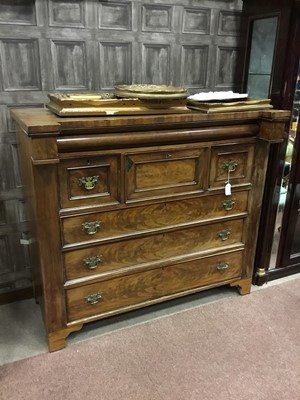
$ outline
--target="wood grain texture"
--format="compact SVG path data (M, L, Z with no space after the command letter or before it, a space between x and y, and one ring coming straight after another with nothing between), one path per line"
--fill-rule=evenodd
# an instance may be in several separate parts
M254 161L254 144L249 143L249 144L244 143L244 145L234 144L215 146L212 149L212 157L210 173L210 179L209 188L224 187L225 183L229 179L232 186L250 183L252 175L252 170L255 166ZM228 176L228 167L226 168L227 163L234 163L234 170L230 171Z
M152 232L172 227L179 227L183 225L207 222L213 219L223 218L241 215L247 213L248 191L234 192L229 198L223 194L214 196L213 201L211 197L201 197L189 199L183 199L175 201L166 201L144 206L133 207L111 211L67 217L61 219L63 239L63 244L95 243L103 240L126 237L129 235L134 235L145 232ZM101 221L101 227L98 232L91 236L87 235L82 229L82 224L94 221ZM226 211L223 202L229 199L235 202L231 210Z
M50 352L52 352L60 350L64 348L65 346L65 341L67 337L68 337L70 333L80 330L84 324L80 323L82 324L74 324L70 327L67 327L62 330L58 330L54 332L49 333L48 338L48 347Z
M64 161L60 163L59 170L60 200L61 208L71 208L75 207L96 205L103 204L118 204L120 200L120 181L119 177L120 163L120 159L119 155L110 156L105 155L94 157L88 157L72 160ZM95 177L95 183L90 187L85 185L86 179Z
M80 118L57 123L61 119L54 117L52 127L47 118L47 111L37 111L37 122L19 109L17 122L22 166L25 174L31 203L31 219L33 226L33 250L37 273L36 285L41 295L50 351L64 347L65 339L72 329L80 329L80 324L224 284L231 284L239 288L242 295L250 292L258 226L270 141L275 137L284 136L283 121L288 115L277 111L264 115L263 120L269 122L268 137L261 140L259 128L263 113L246 113L242 122L233 114L205 119L194 114L150 117ZM231 172L234 188L231 196L224 196L224 186L227 176L223 165L233 160L235 170ZM99 186L82 190L78 185L78 180L95 172L101 178ZM75 151L70 143L73 139L84 144ZM165 129L157 130L156 117L159 124L165 124ZM68 145L61 152L59 140ZM45 127L42 126L42 115L46 116ZM139 135L144 135L144 141L139 143ZM131 132L134 120L138 125ZM70 131L63 128L63 123L68 125ZM103 148L99 151L99 142Z
M31 162L31 140L27 137L18 128L18 138L19 146L23 149L20 153L22 165L23 165L22 172L27 195L28 207L28 212L30 227L31 256L34 264L35 295L41 301L44 320L48 331L52 332L63 328L65 323L65 311L64 300L62 296L63 274L61 267L61 254L60 243L56 240L60 235L59 219L57 213L59 206L58 202L57 171L57 165L52 165L34 166Z
M14 118L29 135L40 134L44 133L46 135L53 132L63 131L65 133L73 133L72 130L77 129L84 129L87 131L91 129L101 132L101 128L108 132L112 127L114 131L118 131L118 127L122 127L121 131L130 129L131 132L140 130L143 125L148 131L155 124L157 131L161 125L165 125L170 127L170 123L174 124L174 129L182 126L199 127L203 126L207 129L211 126L216 126L221 131L220 121L225 125L236 121L237 126L231 126L232 132L238 129L241 134L243 131L243 122L250 121L256 122L258 118L263 117L267 119L273 118L278 119L288 120L290 115L288 111L275 110L271 112L261 111L235 112L224 113L209 115L197 112L189 112L185 114L156 115L142 116L104 117L83 117L79 118L73 117L59 117L48 110L35 108L33 109L15 109L11 112ZM258 126L248 126L246 127L251 130L251 133L258 132Z
M201 260L196 260L189 262L175 265L161 269L159 268L149 271L110 280L102 283L89 285L74 289L70 289L66 292L68 308L68 320L72 321L76 320L97 314L101 314L114 309L119 309L138 304L142 305L142 303L178 292L214 283L220 283L229 279L240 277L241 271L240 267L243 252L239 252L217 256ZM87 301L86 297L94 293L99 293L101 297L99 303L91 304ZM228 263L228 268L225 272L221 273L216 269L218 265L225 262Z
M204 177L206 174L208 159L208 153L206 148L199 149L195 148L180 151L170 148L162 152L149 152L146 154L130 154L126 155L127 170L126 177L126 196L128 200L164 196L171 196L177 193L198 192L204 191Z
M220 248L224 246L237 245L242 245L243 220L231 220L229 221L206 225L198 227L178 230L153 235L135 239L131 239L127 238L119 242L109 244L105 244L82 250L69 252L64 255L66 272L66 279L72 279L104 273L128 267L156 264L163 261L177 259L192 254L198 254L209 249ZM84 259L99 256L101 260L96 269L90 269L84 264ZM228 231L228 238L222 240L218 234L223 231Z

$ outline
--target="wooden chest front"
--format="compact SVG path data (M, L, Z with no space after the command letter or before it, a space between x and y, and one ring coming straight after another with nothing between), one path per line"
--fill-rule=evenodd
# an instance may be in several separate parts
M27 190L32 236L32 257L35 268L36 291L41 301L51 352L62 348L69 333L78 330L85 323L210 288L227 284L239 287L242 295L250 292L260 211L268 156L270 129L266 140L258 122L262 116L257 112L235 115L232 121L230 115L220 115L209 118L196 113L123 118L115 117L65 119L56 117L44 110L19 110L14 113L16 119L23 178ZM278 118L282 128L282 114L269 114L264 116L274 127ZM225 186L229 182L231 189L225 193Z

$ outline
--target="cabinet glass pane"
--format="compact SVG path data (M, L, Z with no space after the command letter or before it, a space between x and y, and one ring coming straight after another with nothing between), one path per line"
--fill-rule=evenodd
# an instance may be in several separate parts
M295 202L298 203L298 212L296 207L293 206L293 210L289 216L289 207L291 207L292 197L289 195L290 202L286 211L286 200L288 196L288 192L291 188L289 182L292 165L293 156L296 137L298 130L298 125L300 105L300 64L299 62L297 79L295 89L290 128L284 163L283 173L280 185L276 187L275 198L278 196L278 205L275 228L274 232L270 264L269 269L281 268L285 262L283 259L289 259L293 263L293 259L300 257L300 184L297 184L295 194ZM281 235L281 227L285 218L289 218L288 234L284 235ZM278 251L280 246L280 254Z
M267 17L269 18L258 19L253 22L249 67L248 72L248 76L247 91L250 97L261 98L269 98L269 91L272 68L277 26L277 17Z
M270 75L258 75L254 74L256 75L249 75L248 78L248 85L247 92L250 98L268 98L270 81Z

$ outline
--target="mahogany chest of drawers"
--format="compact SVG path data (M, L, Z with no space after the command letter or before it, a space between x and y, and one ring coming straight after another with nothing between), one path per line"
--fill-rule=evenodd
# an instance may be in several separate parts
M270 143L283 140L288 113L281 111L249 112L208 115L192 112L182 114L149 116L60 118L45 109L20 109L13 112L17 127L20 157L29 215L31 235L31 250L36 294L40 299L47 332L50 352L63 348L68 334L80 329L84 323L221 285L237 286L243 295L250 291L259 221ZM225 193L225 184L230 181L231 193Z

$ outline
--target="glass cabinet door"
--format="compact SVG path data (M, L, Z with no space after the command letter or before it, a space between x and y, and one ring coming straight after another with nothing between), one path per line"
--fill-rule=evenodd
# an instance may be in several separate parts
M250 55L249 61L247 85L247 92L250 98L269 98L273 62L277 28L278 17L270 17L266 18L262 18L253 20L252 25L252 31Z
M282 268L300 263L300 158L295 149L299 148L300 132L299 116L300 102L300 63L299 63L297 80L295 90L290 128L287 148L284 163L283 175L281 181L279 203L277 211L276 226L275 226L272 252L269 269Z

